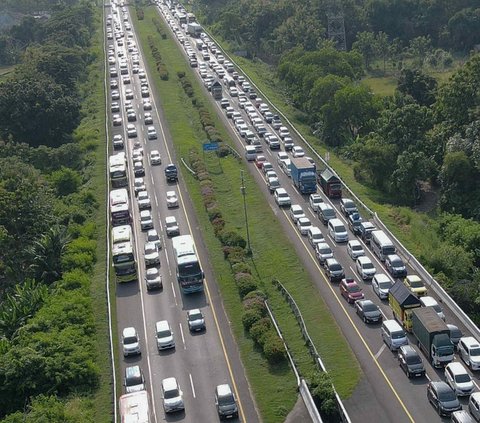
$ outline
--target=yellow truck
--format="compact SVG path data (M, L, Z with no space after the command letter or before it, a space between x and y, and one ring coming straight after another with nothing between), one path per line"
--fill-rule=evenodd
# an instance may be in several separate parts
M412 332L412 310L421 306L421 304L417 296L412 293L402 282L397 282L389 289L389 304L392 310L394 317L408 332Z

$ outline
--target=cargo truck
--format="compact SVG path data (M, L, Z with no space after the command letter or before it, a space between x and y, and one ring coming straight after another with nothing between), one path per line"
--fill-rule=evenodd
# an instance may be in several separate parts
M315 166L307 159L303 157L299 158L291 158L291 174L292 180L294 184L302 194L310 194L316 192L316 187Z
M450 338L450 331L447 325L438 315L432 307L422 307L412 310L412 330L418 345L430 361L434 367L441 367L452 361L454 357L454 346Z
M331 171L329 169L325 169L317 173L317 180L323 191L329 198L340 198L342 195L342 187L340 179Z
M389 304L392 310L394 318L409 332L412 332L412 311L422 305L419 300L402 282L398 282L390 287L388 298L389 298Z
M202 26L195 22L188 23L187 30L188 34L195 38L199 38L201 33L202 33Z

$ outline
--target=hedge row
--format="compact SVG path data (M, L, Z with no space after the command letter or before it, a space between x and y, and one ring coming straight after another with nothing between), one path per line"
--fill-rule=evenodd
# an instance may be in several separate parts
M265 357L269 363L273 364L285 359L284 346L273 327L268 315L264 301L266 297L264 293L258 290L258 285L253 277L250 265L245 262L247 255L245 239L237 232L225 228L225 221L218 205L214 190L214 186L204 162L196 150L191 150L189 157L190 166L195 172L200 184L202 199L210 221L214 229L215 236L219 239L223 247L224 258L230 263L239 295L243 302L244 312L242 318L243 325L256 344L262 348Z
M190 80L186 76L185 72L177 72L178 77L181 85L185 93L191 100L193 106L197 109L200 121L203 128L207 136L208 140L215 142L224 142L220 134L215 126L214 120L211 115L207 108L203 104L203 103L196 98L192 84Z
M164 28L159 20L155 18L152 18L152 22L156 28L157 32L158 32L162 39L167 39L167 34L164 29Z
M144 9L141 7L137 5L135 8L136 12L137 19L139 20L143 20L144 18Z
M148 38L148 44L151 51L153 57L154 57L156 64L157 71L158 71L162 80L168 80L169 78L169 73L158 49L155 44L155 41L153 37L149 35Z

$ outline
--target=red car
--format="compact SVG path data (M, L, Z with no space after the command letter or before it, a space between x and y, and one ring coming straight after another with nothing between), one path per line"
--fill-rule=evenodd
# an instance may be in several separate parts
M258 167L256 168L262 169L263 165L267 160L265 156L261 155L258 155L255 160L255 165Z
M342 280L339 286L341 295L350 303L354 303L356 301L364 298L364 295L360 286L356 283L354 279L347 278Z

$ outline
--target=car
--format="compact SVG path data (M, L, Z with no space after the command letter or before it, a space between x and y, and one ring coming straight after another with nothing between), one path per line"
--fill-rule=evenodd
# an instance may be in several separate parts
M185 408L183 397L183 393L175 377L170 377L162 380L161 384L162 388L163 405L165 413L170 413L179 411L183 411Z
M134 179L134 187L135 195L138 196L138 193L142 191L146 191L146 188L145 183L143 178L139 177Z
M333 251L330 246L326 243L322 242L315 245L315 253L318 260L321 265L323 265L327 259L335 257L334 256Z
M137 136L137 131L134 124L128 124L127 127L127 134L128 138L136 138Z
M135 111L133 109L129 109L128 111L127 109L127 120L130 122L135 122L137 119Z
M396 254L392 254L387 256L385 260L385 266L388 272L395 278L402 278L407 276L407 270L405 265L402 259Z
M229 106L228 105L225 109L225 113L227 117L228 118L232 118L233 114L235 111L235 109L233 107Z
M145 389L145 381L143 373L138 365L126 367L125 371L124 384L126 393L129 393L141 391Z
M347 244L347 251L350 257L355 261L358 257L366 255L365 254L365 252L361 243L357 240L349 240Z
M450 332L450 339L453 344L454 344L455 348L456 349L457 349L460 339L464 336L461 330L455 325L451 324L447 324L447 326Z
M125 99L128 100L133 100L134 96L133 91L132 89L126 89L125 92Z
M340 208L342 213L347 217L351 214L357 212L358 214L358 210L355 204L351 199L347 198L342 198L340 202Z
M164 320L156 322L155 327L155 336L156 340L157 348L159 352L163 350L168 349L175 348L174 334L167 320Z
M125 148L124 147L124 143L122 135L118 134L113 136L113 148L116 150Z
M143 160L143 149L134 149L132 152L132 159L133 163L140 161L141 163Z
M141 88L141 94L142 98L146 98L149 97L149 92L148 88Z
M122 119L120 115L119 114L115 114L112 116L113 126L121 126L122 124Z
M418 352L410 345L404 345L399 348L397 358L399 362L400 367L404 370L408 378L415 377L421 377L425 376L426 372L422 359Z
M455 393L446 382L440 381L429 381L427 388L427 397L429 402L435 407L437 411L440 416L450 416L453 412L461 409L462 407Z
M131 83L131 80L129 76L127 75L122 77L123 84L127 84L127 85Z
M420 298L420 302L423 307L432 307L440 318L445 321L445 315L442 308L434 298L430 296L423 296Z
M363 280L371 280L375 274L376 273L376 269L372 262L368 257L364 256L359 256L356 260L356 270L359 275L362 279Z
M279 207L286 207L291 205L291 200L287 192L284 188L277 188L274 193L275 201Z
M342 280L345 276L344 270L340 263L334 258L333 257L331 258L327 258L324 262L324 268L327 275L330 281L330 282L334 282ZM318 247L317 245L317 249L318 251Z
M447 364L445 368L445 380L447 383L454 391L457 396L468 396L473 392L475 387L471 377L463 365L459 362L452 362Z
M150 161L151 165L160 165L161 163L161 156L159 151L157 150L152 150L150 153Z
M200 309L194 309L187 311L187 319L189 330L193 332L206 330L205 329L205 327L206 329L204 317Z
M273 171L274 169L273 165L269 162L264 162L262 167L262 171L264 175L269 171Z
M176 218L173 216L167 216L165 219L165 225L167 236L172 237L180 234L179 227Z
M480 421L480 392L475 392L469 397L468 409L477 422Z
M146 112L144 115L144 123L145 125L149 125L153 124L153 118L150 112Z
M261 155L257 155L256 159L255 160L255 164L258 169L262 169L264 163L268 161L267 160L265 156Z
M308 229L306 234L309 241L311 245L315 248L317 244L325 242L324 236L323 235L320 229L316 226L311 225Z
M228 99L224 98L222 100L221 98L220 105L222 109L227 109L225 108L230 107L230 103Z
M403 282L407 287L413 293L419 297L422 296L427 295L427 289L424 284L422 280L416 275L407 275L403 280Z
M135 161L134 164L133 168L135 177L140 177L145 175L145 169L141 160L137 160L139 161Z
M151 200L147 191L139 191L137 197L137 201L139 210L150 209L151 209Z
M144 246L144 256L145 264L148 268L148 266L160 264L160 257L158 248L156 244L152 242L146 242Z
M283 126L280 126L278 130L280 138L283 140L285 137L290 136L290 133L287 127ZM272 120L273 122L273 118L272 116Z
M280 166L282 162L289 159L289 157L287 153L282 151L277 153L277 162ZM316 195L318 195L317 193Z
M112 100L119 100L120 98L120 94L118 90L114 90L111 92L111 96Z
M150 210L142 210L140 213L140 218L141 230L144 231L148 230L153 228L153 221L152 216Z
M360 231L361 231L360 227L362 222L362 219L359 213L355 212L355 213L350 214L347 219L349 228L350 228L354 235L360 235Z
M298 218L296 223L301 235L307 235L309 229L312 225L310 219L309 219L306 217L302 217Z
M388 299L389 291L394 282L384 273L375 274L375 275L372 279L372 289L380 299L384 300Z
M298 146L293 146L292 149L292 153L293 157L297 158L298 157L304 157L305 155L305 153L302 147Z
M137 355L141 354L139 335L134 327L125 327L122 332L122 341L123 353L124 357L132 355Z
M475 423L476 421L468 411L464 410L456 410L458 411L454 411L451 415L451 422L454 423Z
M339 285L340 293L349 303L353 303L356 301L365 298L361 288L353 278L343 278Z
M147 240L148 242L152 242L156 244L158 249L160 250L162 247L160 238L156 230L154 229L149 229L147 233Z
M217 409L217 413L220 419L224 419L231 418L235 419L238 418L238 408L235 396L232 390L228 384L220 384L215 389L215 404Z
M175 191L171 190L166 192L166 196L167 208L173 208L178 207L178 199L177 195Z
M238 97L238 89L235 87L230 87L229 89L229 93L231 97Z
M148 126L147 129L147 136L149 140L152 140L157 139L157 134L154 126Z
M158 267L151 267L146 269L145 280L147 291L153 290L156 289L162 289L163 287L162 278Z
M152 110L152 105L150 101L146 99L144 99L143 102L143 110L146 111Z
M379 307L374 303L371 300L365 299L361 300L355 301L355 306L356 314L366 323L376 323L382 320L382 314Z
M467 366L473 371L480 370L480 344L474 337L470 336L468 337L463 337L459 340L458 345L458 351L460 356Z
M267 186L271 194L272 193L276 190L276 189L280 187L280 182L278 178L279 177L271 177L267 179Z
M359 235L358 233L359 236L363 241L366 245L370 245L371 234L376 228L374 224L368 221L364 222L363 220L358 227Z
M297 223L297 221L299 218L306 217L301 206L297 204L292 204L289 211L290 218L294 221L292 222Z
M323 199L320 194L312 193L314 194L310 194L309 198L309 202L310 206L315 213L318 211L319 205L321 203L323 203Z
M120 106L118 102L112 102L111 105L111 111L112 113L119 112L120 112Z

